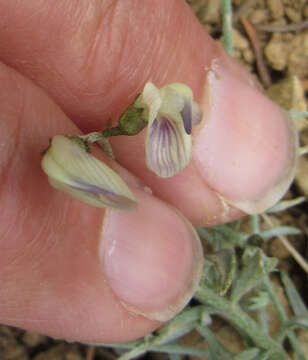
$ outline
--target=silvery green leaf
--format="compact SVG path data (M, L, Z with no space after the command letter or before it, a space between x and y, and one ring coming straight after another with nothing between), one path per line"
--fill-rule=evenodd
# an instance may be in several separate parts
M284 323L275 337L278 342L282 342L284 339L288 334L290 330L294 330L299 328L301 329L308 330L308 315L304 316L300 316L294 317L290 319Z
M160 329L156 337L155 343L165 344L171 342L185 334L195 328L200 318L203 308L202 306L197 306L185 309L184 311L168 322Z
M263 231L258 234L265 239L266 239L280 235L286 235L284 236L291 235L296 235L301 234L301 231L297 228L289 226L277 226Z
M214 359L224 358L229 359L231 358L231 352L229 352L227 348L218 340L216 336L208 327L204 326L197 326L197 330L200 334L207 341L209 350L211 354Z
M235 245L242 247L244 246L247 240L250 236L251 235L236 230L227 225L217 225L219 226L215 226L213 230L218 233L221 233L224 237L224 239L225 243L229 243L232 247Z
M256 286L260 284L263 279L265 275L274 270L277 263L277 259L265 256L261 249L256 248L253 256L247 256L243 255L245 265L234 282L232 289L231 298L232 302L236 302L241 299L241 297L252 289Z
M262 290L259 290L257 293L251 296L247 299L245 299L245 309L252 311L257 310L261 308L265 308L268 305L269 301L269 296L267 292Z
M231 359L233 360L254 360L256 356L260 353L260 349L256 348L250 348L250 349L242 351L242 352L236 355Z
M297 198L289 200L283 200L279 202L271 208L266 211L266 213L275 213L279 212L284 211L290 208L300 204L306 201L306 198L303 196Z
M42 161L42 167L46 174L51 185L56 188L63 191L80 200L94 206L116 208L128 210L133 210L136 206L136 201L133 194L118 174L102 162L87 152L73 141L64 136L56 136L52 138L50 146L44 155Z

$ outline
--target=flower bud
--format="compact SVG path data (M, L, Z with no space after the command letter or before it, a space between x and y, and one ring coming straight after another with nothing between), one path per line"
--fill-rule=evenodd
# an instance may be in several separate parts
M41 165L48 178L50 184L57 189L61 190L82 201L91 205L103 208L116 208L126 210L134 210L137 204L134 196L120 176L102 162L90 154L83 148L74 141L67 137L58 135L52 138L50 146L44 154Z

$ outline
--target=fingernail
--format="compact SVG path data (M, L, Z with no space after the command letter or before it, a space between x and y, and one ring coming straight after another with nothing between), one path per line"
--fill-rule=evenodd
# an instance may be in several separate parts
M107 211L104 221L100 249L100 258L106 279L115 295L128 310L154 320L165 321L171 318L183 308L191 298L197 287L201 277L203 261L202 249L198 235L188 221L176 211L156 198L139 190L134 191L138 204L137 211L133 213L123 212L116 210Z
M203 120L195 132L193 159L203 177L209 186L221 196L226 202L243 211L251 214L261 212L274 205L286 192L294 178L296 163L298 143L295 129L288 117L280 108L259 91L248 75L246 81L242 71L240 76L236 67L228 65L226 59L216 57L205 75L205 82L201 105L204 115Z

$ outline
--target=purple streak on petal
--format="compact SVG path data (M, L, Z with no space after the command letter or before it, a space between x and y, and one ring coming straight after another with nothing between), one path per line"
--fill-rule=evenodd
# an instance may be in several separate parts
M151 125L150 133L148 139L148 152L147 150L149 161L150 163L153 168L158 168L159 173L161 173L162 169L161 170L161 165L158 160L157 156L159 152L160 133L158 119L156 118Z
M174 126L171 121L167 120L169 124L171 132L172 132L172 140L173 138L176 143L177 155L177 161L178 163L181 159L181 152L179 144L180 141L182 140L180 135ZM171 147L171 144L170 145Z
M190 135L192 131L192 106L191 101L187 100L184 101L184 106L181 112L180 111L182 118L183 122L186 133Z
M181 125L165 117L159 117L153 121L150 129L147 142L147 160L150 168L161 177L168 177L173 175L180 171L183 167L183 163L186 163L187 155L185 152L183 134L179 127Z
M164 118L163 117L162 122L164 122L165 130L164 128L165 133L166 143L165 147L162 149L161 149L163 153L162 154L165 160L165 163L166 167L168 170L170 172L174 166L174 162L172 158L171 151L170 151L172 143L171 132L170 124L168 120Z
M166 118L161 118L164 123L167 130L168 136L168 146L165 150L164 153L167 159L168 164L167 165L169 172L170 173L174 172L175 170L176 172L179 167L179 162L181 158L179 143L180 140L178 135L179 135L173 123L173 122ZM171 150L173 141L174 143L175 141L176 149L176 157L177 155L176 161L172 155ZM174 171L171 170L174 169Z
M77 179L75 179L75 183L74 185L70 184L71 187L88 193L89 194L93 195L93 197L100 198L100 196L103 196L102 202L105 202L108 206L117 208L128 209L132 209L136 207L136 202L129 198L125 196L121 195L119 195L111 191L103 189L97 186L90 184L86 184L82 182Z

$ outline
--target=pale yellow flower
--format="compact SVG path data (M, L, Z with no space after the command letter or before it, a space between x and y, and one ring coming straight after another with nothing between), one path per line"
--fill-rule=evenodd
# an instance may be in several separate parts
M143 92L135 102L135 106L144 108L145 113L148 123L146 138L146 163L148 168L162 178L172 177L187 166L191 158L192 146L191 134L192 126L201 121L202 115L198 104L193 101L193 94L190 88L184 84L178 83L170 84L159 89L149 81L145 86Z
M43 156L42 163L42 168L47 175L50 184L57 189L61 190L86 203L99 207L117 208L127 210L133 210L136 206L136 201L133 194L119 175L101 161L96 158L76 143L67 137L58 135L52 138L50 146Z

